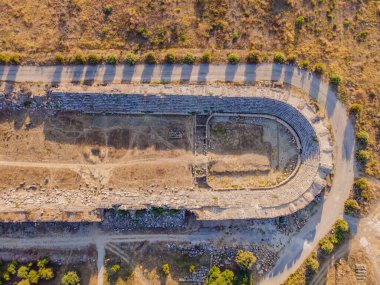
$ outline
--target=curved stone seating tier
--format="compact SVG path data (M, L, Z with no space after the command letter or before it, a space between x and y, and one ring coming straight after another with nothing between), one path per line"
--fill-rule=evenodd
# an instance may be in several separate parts
M329 136L329 131L303 100L292 96L281 98L268 98L270 92L263 97L258 92L249 97L224 97L204 95L168 95L164 96L152 95L135 95L53 92L49 97L47 107L53 110L74 111L87 113L108 114L191 114L230 113L265 114L277 117L287 123L298 135L302 150L301 157L301 164L296 174L287 183L272 189L260 190L202 191L190 192L184 189L178 189L175 194L171 192L166 193L149 193L122 189L104 190L95 198L80 192L75 195L63 193L69 204L63 207L93 210L111 207L116 204L121 205L121 209L130 209L135 210L152 206L167 206L173 208L185 208L197 214L198 218L212 220L254 218L268 218L291 214L304 207L313 200L325 186L325 178L333 169L332 148ZM3 194L8 197L4 204L5 208L12 208L16 202L35 207L47 207L56 208L63 191L59 189L54 189L42 196L31 199L30 194L12 189ZM79 205L76 201L81 201Z

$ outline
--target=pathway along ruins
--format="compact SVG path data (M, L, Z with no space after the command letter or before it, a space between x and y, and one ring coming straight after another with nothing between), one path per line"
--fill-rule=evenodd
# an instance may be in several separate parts
M254 65L235 65L139 65L132 67L122 65L116 66L54 66L50 67L12 66L6 66L0 67L0 80L14 82L77 82L85 80L94 82L119 83L142 82L166 82L175 81L204 83L209 82L223 81L251 82L263 80L279 80L292 85L303 90L319 101L320 105L325 109L333 130L335 141L335 173L332 187L327 199L322 204L316 213L286 247L273 270L262 280L261 284L280 284L285 281L287 277L297 269L316 246L318 242L329 230L335 221L343 215L343 205L349 194L354 178L354 146L355 142L354 129L344 106L337 98L334 89L323 81L316 75L289 65L268 64Z

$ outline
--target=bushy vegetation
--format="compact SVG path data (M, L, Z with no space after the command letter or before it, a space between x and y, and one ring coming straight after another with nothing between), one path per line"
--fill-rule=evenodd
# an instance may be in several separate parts
M89 54L87 57L87 63L92 65L96 65L101 63L102 61L102 57L96 54Z
M317 63L314 67L314 72L318 74L323 74L325 70L325 65L321 63Z
M84 64L86 63L86 59L83 53L79 51L78 51L72 56L71 63L81 65L79 64Z
M170 269L169 264L166 263L162 265L162 270L163 274L167 276L168 275L170 274Z
M286 62L286 58L284 54L280 52L276 52L274 56L273 60L275 63L284 64Z
M305 24L305 20L304 16L301 16L297 17L295 21L295 25L297 29L301 29L304 24Z
M304 60L303 62L302 60L301 67L304 69L308 69L310 65L310 61L308 60Z
M297 56L294 54L292 54L288 56L286 60L288 62L286 63L292 64L296 64L297 60Z
M223 271L219 270L221 269L215 265L210 269L206 285L232 285L233 283L234 275L233 271L227 269Z
M114 65L116 65L118 62L118 58L117 56L113 54L109 54L106 59L107 64Z
M341 81L341 77L338 75L334 73L331 73L330 76L330 84L334 86L334 87L338 87L340 85Z
M174 64L175 62L175 56L174 54L169 52L169 53L166 54L165 59L165 63L170 64Z
M228 63L231 64L238 64L240 61L240 57L235 53L230 53L227 55L228 61Z
M21 64L21 60L22 60L20 55L16 53L12 54L9 58L9 61L10 63L15 65L19 65Z
M153 52L149 52L145 57L145 63L150 64L155 64L157 63L157 59L154 53Z
M316 273L318 271L319 267L319 263L317 259L314 256L310 256L312 257L307 258L305 263L306 265L307 270L313 273Z
M61 284L64 285L80 285L80 278L77 272L73 271L69 271L64 274L61 280Z
M183 59L183 63L185 64L189 64L190 65L194 64L196 60L196 56L191 53L186 53Z
M370 152L366 150L358 150L356 153L356 158L359 162L364 163L368 162L370 160L371 156Z
M0 53L0 64L7 64L9 61L9 57L6 55L2 53Z
M247 63L253 64L257 64L260 63L260 54L258 52L252 51L248 53L247 58Z
M349 110L350 114L357 115L358 115L362 112L363 108L364 107L360 104L351 104L351 107L350 105Z
M57 64L64 64L65 60L63 55L60 53L56 53L54 56L54 62Z
M331 242L329 238L326 237L322 239L319 243L320 249L324 252L322 253L329 254L333 251L334 247L333 243Z
M349 199L347 200L346 200L344 205L345 213L349 215L356 215L357 213L360 209L360 207L357 201L353 199Z
M358 131L356 134L356 140L360 146L365 148L368 145L369 137L368 133L366 131L362 130L363 131Z
M206 64L207 64L211 63L212 59L212 56L210 52L206 51L202 54L202 55L200 59L200 62Z
M132 66L133 65L135 65L138 59L137 55L136 55L132 53L127 53L125 57L125 63Z
M256 262L256 258L253 254L252 252L248 251L238 250L237 255L235 259L236 264L243 270L250 270Z

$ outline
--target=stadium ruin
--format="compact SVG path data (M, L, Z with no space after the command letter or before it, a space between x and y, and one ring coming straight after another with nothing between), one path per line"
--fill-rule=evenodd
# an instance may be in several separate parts
M308 205L326 186L326 179L333 169L333 153L330 132L322 120L303 99L295 97L281 98L274 92L269 92L264 96L258 92L250 97L237 96L182 95L78 93L52 92L43 108L37 108L32 112L14 111L2 101L1 132L2 145L0 151L0 183L3 193L0 199L2 206L1 221L16 220L48 221L53 220L100 220L104 209L114 208L132 211L153 207L188 210L202 220L270 218L288 215Z

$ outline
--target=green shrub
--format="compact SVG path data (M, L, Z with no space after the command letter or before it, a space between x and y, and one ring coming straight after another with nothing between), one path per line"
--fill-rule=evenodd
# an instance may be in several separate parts
M2 53L0 53L0 64L7 64L9 61L9 57L6 55Z
M16 284L18 285L30 285L30 283L28 279L25 279L21 280L21 281Z
M286 62L287 60L287 63L291 64L295 64L297 60L297 56L294 54L292 54L288 56Z
M56 53L54 56L54 62L57 64L63 64L65 60L64 61L64 56L60 53Z
M210 270L208 275L208 279L207 280L206 285L215 285L220 284L227 285L231 285L233 284L234 274L231 270L224 270L222 273L221 271L215 264Z
M132 53L127 53L125 57L125 60L126 64L131 65L131 66L136 64L136 63L138 59L137 55L136 55Z
M235 260L236 264L243 270L250 270L254 264L255 264L257 259L253 254L252 252L248 251L238 250Z
M17 271L17 277L22 278L20 279L24 279L28 278L29 270L30 269L26 266L20 266L18 270Z
M120 269L120 265L119 264L115 264L111 267L111 271L114 273L118 272Z
M108 5L104 7L103 11L106 16L110 16L108 15L112 14L113 9L111 5Z
M356 159L360 162L365 163L369 161L371 157L370 154L370 152L365 150L358 150L356 153Z
M318 74L323 74L325 70L325 65L321 63L317 63L314 67L314 72Z
M338 242L342 241L346 236L349 233L350 229L348 223L343 219L338 219L335 224L334 227L334 233L338 240Z
M189 267L189 273L194 273L196 269L195 265L191 264Z
M89 54L87 57L87 63L92 65L96 65L100 63L101 63L102 59L102 57L98 55L94 54Z
M28 281L29 279L30 283L35 284L37 284L39 280L39 275L37 271L35 270L31 270L28 275Z
M275 63L277 63L281 64L285 63L286 59L284 54L280 52L276 52L273 59Z
M368 95L371 100L375 99L377 97L376 94L375 90L370 90Z
M6 281L10 281L11 277L10 273L8 272L4 272L3 275L3 279Z
M85 57L82 52L79 51L75 53L72 58L71 62L74 64L85 64L86 60Z
M6 270L9 274L14 275L17 273L16 267L17 265L17 261L13 261L7 265L7 269Z
M20 65L21 63L21 56L19 54L15 53L11 55L9 59L9 62L12 64L16 65Z
M360 209L360 207L357 201L353 199L349 199L347 200L346 200L344 205L345 213L349 215L351 215L357 213Z
M201 63L203 63L207 64L211 63L212 59L212 56L210 52L206 51L202 54L202 55L200 59Z
M369 190L365 189L367 190L363 190L360 195L360 196L362 200L366 200L366 201L370 200L370 194Z
M170 274L170 269L169 264L166 263L162 265L162 271L166 276Z
M330 75L330 82L334 87L338 87L341 81L341 77L338 75L334 73L333 73L331 74Z
M240 35L236 32L235 31L232 35L232 39L234 42L238 40L239 36Z
M66 273L65 273L61 280L61 284L64 285L80 285L80 279L78 275L75 271L70 271Z
M358 131L356 134L356 139L359 144L365 147L368 145L369 136L367 132L363 130L362 131Z
M240 62L240 58L237 54L233 53L229 53L227 56L228 62L230 64L238 64Z
M113 54L109 54L106 59L107 64L114 65L116 65L118 62L118 58L117 56Z
M304 60L303 62L302 60L301 66L302 68L307 69L308 69L310 64L309 60Z
M258 52L252 51L248 53L246 61L251 64L256 64L260 63L260 56Z
M191 53L186 53L183 59L183 63L185 64L189 64L190 65L194 64L196 60L196 56Z
M349 112L354 115L358 115L362 112L363 108L364 107L360 104L351 104L351 106L349 108Z
M366 31L362 31L357 34L357 41L360 42L364 42L366 40L368 35L368 31L364 30Z
M369 185L367 179L363 178L360 178L356 180L355 181L353 185L357 190L361 191L365 190L369 188Z
M322 253L329 254L333 251L334 247L333 243L331 242L329 238L326 237L322 239L319 243L320 249L324 252Z
M54 273L52 268L47 268L43 267L45 268L40 268L38 271L38 273L41 279L48 280L50 280L54 278Z
M310 258L307 258L305 263L307 268L310 272L316 273L318 271L319 267L319 263L317 259L312 257L308 257Z
M145 62L148 64L156 64L157 62L156 56L151 52L149 52L145 57Z
M349 20L345 19L343 22L343 26L346 28L348 28L350 24Z
M300 16L298 17L297 17L295 21L295 25L297 29L301 29L305 22L305 20L304 16Z
M172 53L167 53L165 57L165 63L170 64L174 64L175 62L175 55Z

